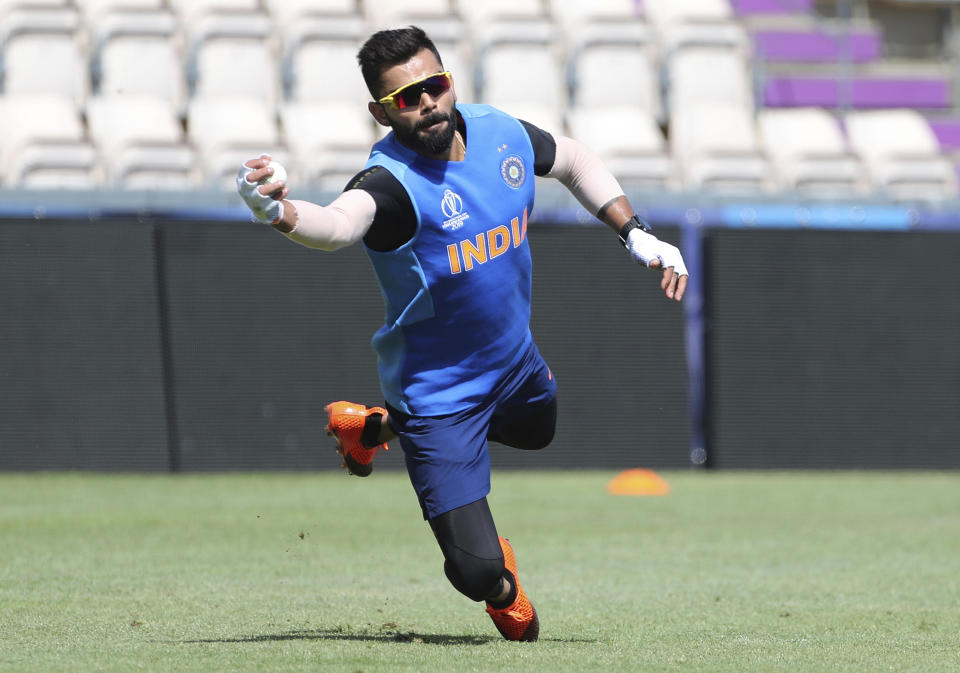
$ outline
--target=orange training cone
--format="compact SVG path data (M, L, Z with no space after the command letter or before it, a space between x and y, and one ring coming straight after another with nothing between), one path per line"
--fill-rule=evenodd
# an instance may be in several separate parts
M644 496L660 496L667 495L670 491L670 486L662 477L650 470L637 468L624 471L620 473L607 484L607 491L612 494L619 495Z

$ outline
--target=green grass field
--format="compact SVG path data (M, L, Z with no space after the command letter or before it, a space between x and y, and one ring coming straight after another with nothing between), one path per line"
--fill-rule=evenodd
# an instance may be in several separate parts
M532 673L568 671L850 672L909 671L928 673L960 672L960 473L664 473L673 490L669 496L642 498L606 495L607 472L495 473L491 503L500 531L515 543L522 582L541 614L541 640L533 644L503 642L480 606L458 595L443 578L441 558L404 474L378 472L365 481L337 473L144 476L65 474L0 475L0 671L7 673L326 671L350 673L497 671Z

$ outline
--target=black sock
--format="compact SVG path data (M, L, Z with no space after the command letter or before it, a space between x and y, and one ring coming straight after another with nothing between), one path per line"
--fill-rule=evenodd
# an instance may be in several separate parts
M364 427L361 436L361 442L365 448L371 448L381 443L378 441L381 430L383 415L379 413L372 413L366 417Z
M505 569L501 581L501 588L502 586L502 581L505 580L509 582L511 588L506 598L501 601L494 601L488 600L487 603L495 609L502 609L510 606L516 600L517 592L517 583L515 577L510 571ZM498 594L500 589L498 588Z

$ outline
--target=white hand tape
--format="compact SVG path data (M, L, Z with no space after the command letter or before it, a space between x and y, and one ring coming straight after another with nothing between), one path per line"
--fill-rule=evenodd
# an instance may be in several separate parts
M282 201L263 195L259 190L259 184L248 181L247 177L254 169L249 168L245 164L241 164L236 180L238 192L250 210L257 221L264 223L273 223L282 218L284 210Z

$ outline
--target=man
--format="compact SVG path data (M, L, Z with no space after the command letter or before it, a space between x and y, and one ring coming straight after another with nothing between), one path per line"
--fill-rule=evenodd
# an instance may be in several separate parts
M551 134L486 105L457 105L453 79L432 42L419 28L411 27L374 33L358 53L362 73L374 100L367 105L371 116L393 131L374 146L366 167L328 207L288 198L286 181L257 185L272 174L267 155L245 162L238 175L238 190L256 217L302 245L331 251L362 240L377 275L386 305L386 323L373 338L386 405L370 409L347 402L328 404L329 426L351 474L370 475L374 452L399 437L410 479L444 556L445 575L457 590L475 601L482 601L499 631L508 640L534 641L539 633L539 618L519 582L511 543L498 535L487 502L490 473L488 439L522 449L543 449L553 438L556 415L556 383L529 334L531 263L526 233L534 198L534 174L559 179L587 209L613 229L633 257L646 266L662 269L661 287L668 299L682 300L688 276L678 249L653 237L635 214L614 177L585 146L572 139Z

